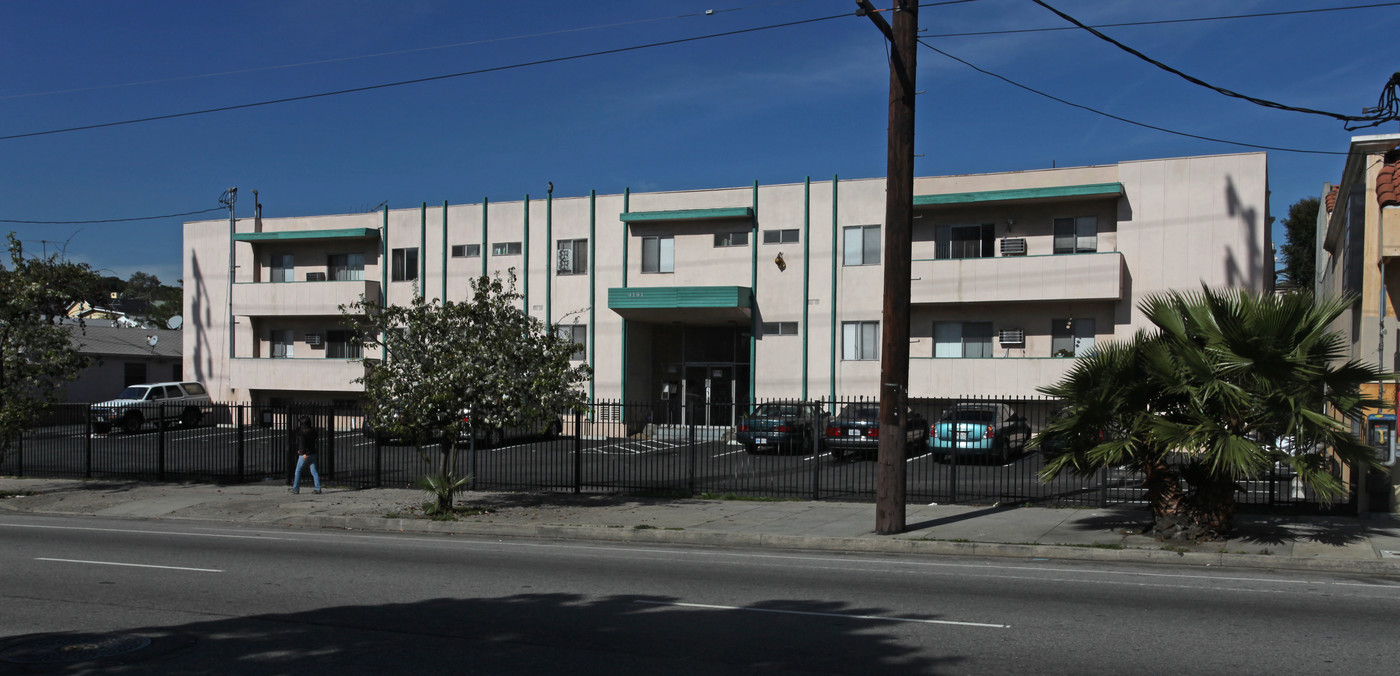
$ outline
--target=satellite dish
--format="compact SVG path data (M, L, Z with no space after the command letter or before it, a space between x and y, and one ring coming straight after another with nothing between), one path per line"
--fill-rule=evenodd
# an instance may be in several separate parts
M171 316L166 323L166 327L169 329L179 329L182 324L182 316Z
M159 335L152 334L147 336L147 342L149 346L153 349L155 348L159 340Z

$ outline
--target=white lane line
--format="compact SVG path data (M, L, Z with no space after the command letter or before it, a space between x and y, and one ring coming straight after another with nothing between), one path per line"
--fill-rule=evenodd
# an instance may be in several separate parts
M747 452L744 450L735 450L737 451L732 451L715 455L715 458L738 454Z
M224 570L168 566L141 564L114 562L64 559L36 557L35 560L42 561L86 564L145 568L199 572L221 573Z
M637 600L636 603L644 604L692 608L726 610L736 610L756 612L851 619L917 623L1005 629L1010 625L955 621L879 616L844 614L762 608L685 603Z

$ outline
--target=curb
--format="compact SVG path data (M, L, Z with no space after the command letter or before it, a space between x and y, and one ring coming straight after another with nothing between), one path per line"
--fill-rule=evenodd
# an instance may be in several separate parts
M1135 563L1162 565L1363 574L1400 578L1400 562L1319 558L1282 557L1270 555L1185 552L1142 549L1113 549L1056 545L1037 545L921 540L893 537L829 537L725 532L536 524L495 524L313 515L284 517L264 524L348 530L431 533L563 540L600 541L860 553L883 553L971 557Z

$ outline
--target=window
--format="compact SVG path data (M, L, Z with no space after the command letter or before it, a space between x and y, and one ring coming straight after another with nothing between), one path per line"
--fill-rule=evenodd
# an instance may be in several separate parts
M353 332L345 330L329 330L326 334L326 358L358 359L362 357L362 350L361 346L352 342Z
M852 226L844 228L844 265L848 266L871 265L878 265L880 261L880 226L872 225L870 226Z
M935 350L934 358L987 358L992 356L992 324L988 322L935 322L934 329Z
M878 360L878 330L879 322L873 321L865 322L843 322L843 360Z
M329 277L331 281L354 281L363 280L364 266L364 253L351 253L349 254L336 254L328 256L328 265Z
M481 244L462 244L460 245L452 245L451 250L451 256L455 258L464 257L479 257L481 253Z
M500 242L492 244L491 255L496 256L521 255L521 242Z
M556 249L557 264L556 269L558 275L573 275L586 274L588 270L588 239L583 239L557 240Z
M418 248L412 248L392 249L391 281L406 281L418 279L419 269Z
M1054 219L1054 245L1053 254L1096 252L1097 219L1093 215L1084 217L1062 218Z
M172 373L171 380L181 380L183 377L183 367L182 363L178 362L173 364L172 365ZM191 395L202 394L202 391L198 392L194 391L194 387L190 386L185 387Z
M182 385L188 395L193 396L199 396L204 395L208 392L200 383L182 383Z
M642 237L642 273L674 273L674 236L661 236L659 237Z
M939 225L935 231L935 259L960 259L990 257L994 257L995 229L994 223L980 225Z
M1092 350L1095 340L1095 320L1091 318L1085 319L1053 319L1051 329L1052 342L1051 347L1051 357L1083 357L1088 355Z
M124 365L124 387L129 387L133 385L142 384L147 381L146 374L147 374L145 362L126 362Z
M293 357L293 348L294 332L291 330L273 330L270 332L271 354L271 358L289 358Z
M730 247L747 246L749 241L749 231L735 231L737 232L719 233L714 234L714 246L718 248L721 247Z
M799 241L799 229L763 230L763 244L784 243L795 243Z
M586 359L587 349L587 325L573 324L571 325L560 325L556 327L556 332L559 338L574 343L574 350L571 356L571 360L582 360Z
M798 334L798 322L763 322L761 326L763 336L789 336Z
M273 254L270 258L270 282L289 282L295 280L294 263L294 257L290 254Z

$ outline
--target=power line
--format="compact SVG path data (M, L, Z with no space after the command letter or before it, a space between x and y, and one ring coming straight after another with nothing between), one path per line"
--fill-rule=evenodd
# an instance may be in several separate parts
M733 12L808 1L804 0L782 0L759 5L712 10L667 16L533 33L375 53L323 59L293 63L149 80L0 96L0 100L5 100L84 92L194 80L279 70L425 52L582 32Z
M109 219L85 220L53 221L6 219L0 219L0 223L19 224L59 225L97 224L144 221L187 216L225 210L224 207L215 207L209 209L157 216Z
M1243 94L1208 83L1156 60L1104 34L1051 6L1042 0L1032 1L1091 34L1163 70L1176 75L1188 81L1226 96L1241 99L1262 106L1282 110L1330 117L1347 123L1346 128L1352 130L1379 125L1387 121L1400 119L1400 102L1395 91L1400 85L1400 73L1396 73L1388 82L1382 93L1380 101L1376 108L1366 110L1364 115L1354 116L1284 104Z
M1061 98L1025 85L983 68L931 45L921 39L919 43L925 47L945 57L958 62L981 73L995 78L1021 89L1066 105L1129 124L1170 134L1202 140L1258 149L1308 154L1331 155L1346 155L1346 152L1299 149L1265 145L1234 141L1178 131L1129 119Z
M1100 24L1093 24L1092 28L1107 28L1130 27L1244 19L1356 10L1400 6L1400 1L1383 3L1323 8L1205 17L1157 20ZM1052 27L937 34L924 35L923 38L942 38L983 36L1079 30L1078 26L1058 26Z
M853 11L840 14L709 34L616 48L447 74L275 99L110 122L0 136L1 141L112 127L231 111L396 87L518 69L535 66L629 52L659 47L816 23L853 16ZM955 0L939 4L955 4L973 0Z

